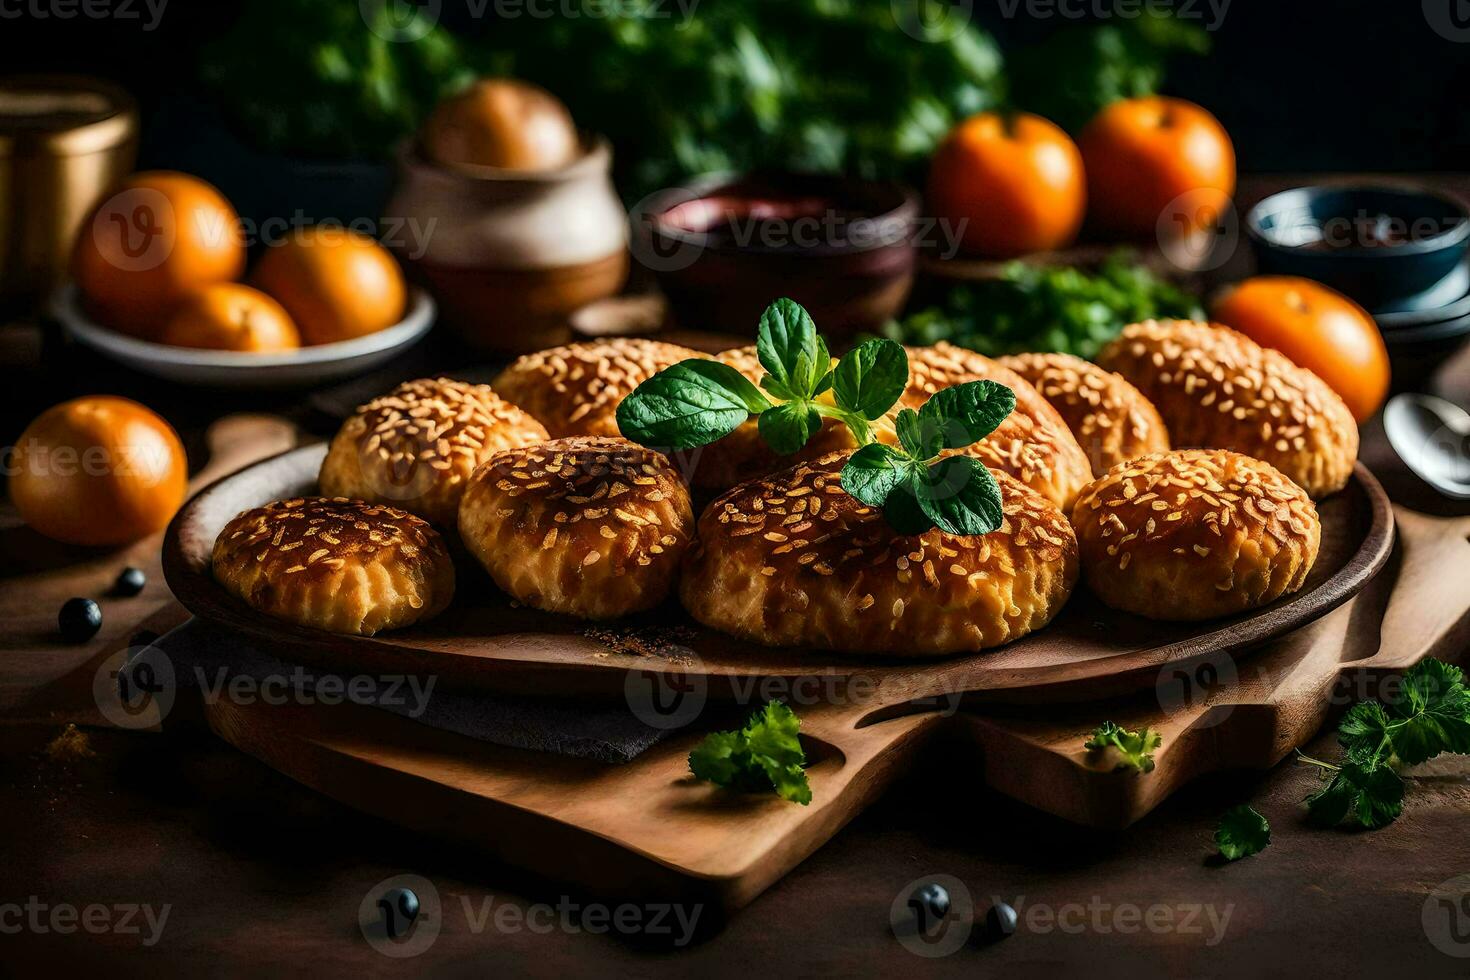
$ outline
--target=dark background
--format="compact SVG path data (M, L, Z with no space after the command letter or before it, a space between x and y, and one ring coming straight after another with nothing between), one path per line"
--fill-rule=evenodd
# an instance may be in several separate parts
M1214 39L1214 51L1205 58L1181 58L1173 67L1166 90L1201 103L1217 114L1234 140L1243 172L1311 170L1464 171L1470 166L1470 46L1444 39L1431 28L1420 0L1233 0ZM227 29L244 0L169 0L156 31L143 32L140 21L16 17L32 0L0 0L0 63L5 71L75 71L108 76L125 84L141 98L145 120L168 97L199 92L196 70L201 42ZM1006 47L1037 40L1076 21L1056 16L1039 20L1025 17L1026 3L975 0L976 19ZM171 152L145 139L141 165L172 166ZM466 0L443 0L443 21L451 27L467 19ZM1464 0L1426 0L1431 4L1460 4L1463 21L1470 22L1470 4ZM272 71L269 52L261 52L260 72ZM1004 8L1021 11L1012 19L1001 14ZM357 0L319 0L323 3L353 3ZM708 5L739 0L701 0ZM143 0L130 0L141 13Z

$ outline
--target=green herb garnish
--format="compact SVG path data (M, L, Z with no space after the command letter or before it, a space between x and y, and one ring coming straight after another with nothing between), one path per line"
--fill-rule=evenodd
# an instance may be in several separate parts
M805 774L806 757L799 740L800 720L783 702L773 701L752 715L742 729L709 734L689 755L689 767L695 778L738 791L755 792L774 790L782 799L808 805L813 797Z
M966 383L936 392L917 410L903 408L894 419L899 446L876 443L870 423L880 419L896 404L908 385L909 371L906 350L891 339L869 339L846 353L835 365L808 312L791 299L779 299L763 313L758 330L757 353L764 372L758 387L732 367L706 359L687 359L645 381L617 407L617 420L623 436L647 446L677 450L690 449L717 441L756 415L761 438L777 453L788 456L801 450L829 417L848 427L858 447L841 472L842 488L865 504L881 510L889 524L902 535L920 534L932 527L956 535L987 534L1000 526L1002 516L999 486L984 465L970 456L939 457L943 451L965 448L992 432L1016 406L1013 391L989 380Z
M1111 721L1105 721L1092 731L1083 747L1091 751L1102 751L1111 747L1117 751L1119 758L1117 769L1130 768L1139 772L1151 772L1155 766L1153 755L1161 746L1162 736L1146 727L1138 731L1127 730Z
M1402 811L1405 785L1398 771L1444 753L1470 754L1470 694L1460 668L1429 658L1408 671L1398 692L1384 700L1360 702L1347 712L1339 726L1338 737L1347 757L1341 766L1299 754L1300 761L1316 767L1327 784L1305 800L1310 821L1320 826L1335 826L1350 817L1369 830L1392 823Z
M1215 836L1215 841L1220 853L1226 860L1233 861L1258 853L1270 844L1271 836L1270 826L1265 817L1248 805L1241 804L1225 812L1220 819Z

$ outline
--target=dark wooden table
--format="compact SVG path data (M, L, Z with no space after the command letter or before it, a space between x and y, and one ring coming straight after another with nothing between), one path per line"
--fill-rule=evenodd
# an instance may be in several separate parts
M1374 833L1312 831L1302 823L1300 801L1317 784L1311 772L1289 762L1268 773L1235 773L1192 785L1124 834L1085 831L1014 804L950 766L940 746L865 814L721 930L671 950L667 937L607 929L602 913L580 895L360 815L298 786L191 725L171 726L165 735L120 731L103 725L90 694L101 651L168 598L157 575L140 598L104 600L107 624L96 642L69 648L54 638L54 611L70 594L101 594L123 563L148 563L157 542L144 542L127 555L97 555L54 546L18 525L7 506L0 518L0 973L64 975L89 966L125 975L262 972L388 974L404 968L363 939L358 906L377 882L405 871L429 878L442 901L441 933L428 951L404 965L440 973L648 975L870 974L934 969L951 975L1175 977L1346 975L1466 976L1470 953L1470 907L1457 916L1465 935L1432 941L1422 916L1435 886L1470 871L1470 765L1443 761L1415 780L1404 814L1393 826ZM2 397L8 426L73 391L110 390L136 394L170 414L195 449L207 418L242 407L286 410L309 428L313 417L298 399L272 404L210 396L210 403L93 365L58 371L25 330L11 328L0 355L14 382ZM999 946L969 945L928 965L893 937L889 906L917 880L938 873L960 879L983 908L995 894L1019 907L1022 930ZM1214 824L1224 808L1248 800L1272 821L1275 842L1263 855L1225 867L1209 861ZM1398 464L1376 421L1365 427L1364 457L1400 504L1443 515L1470 512L1433 496ZM1440 394L1470 403L1470 353L1463 353L1435 381ZM92 756L55 758L47 748L73 720L83 726ZM1247 183L1246 200L1291 180L1271 177ZM167 916L157 931L137 905ZM1331 755L1331 737L1323 734L1311 749ZM1467 191L1470 179L1447 178L1445 183Z

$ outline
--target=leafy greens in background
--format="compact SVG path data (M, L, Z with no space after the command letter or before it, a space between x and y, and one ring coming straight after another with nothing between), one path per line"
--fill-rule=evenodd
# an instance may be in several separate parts
M359 3L336 0L251 0L228 32L205 47L202 59L204 81L232 119L257 146L289 155L329 159L385 159L398 141L413 133L439 100L469 82L477 74L458 41L443 28L428 21L423 10L385 0Z
M1210 49L1210 37L1204 26L1161 13L1100 24L1067 26L1038 44L1014 49L1008 63L1011 100L1016 106L1046 117L1075 135L1100 109L1117 100L1153 94L1160 89L1169 61L1179 55L1206 55Z
M773 701L751 715L743 729L711 733L689 754L689 769L697 779L742 792L774 791L782 799L807 805L811 802L812 794L805 772L806 758L799 740L800 719L783 702Z
M986 534L999 527L1003 518L999 486L982 463L965 455L939 458L943 450L962 449L990 434L1015 408L1015 395L1008 387L989 381L968 382L936 392L916 411L905 407L894 417L899 446L876 444L869 423L884 417L905 391L910 373L904 347L888 339L871 339L850 350L833 366L827 346L804 307L785 297L774 302L762 315L757 334L757 355L764 371L759 388L729 365L703 358L683 360L643 382L617 406L618 429L626 438L657 449L684 450L712 444L756 415L760 436L779 455L797 453L821 427L823 417L839 420L849 429L858 448L841 471L841 487L858 500L880 511L897 533L914 536L934 527L957 536Z
M937 305L922 309L890 324L884 332L892 339L912 345L930 345L945 340L993 356L1030 351L1071 353L1089 360L1128 324L1154 318L1201 319L1204 314L1197 298L1153 274L1125 250L1110 255L1095 273L1074 267L1041 267L1017 262L1009 265L1002 278L952 286Z

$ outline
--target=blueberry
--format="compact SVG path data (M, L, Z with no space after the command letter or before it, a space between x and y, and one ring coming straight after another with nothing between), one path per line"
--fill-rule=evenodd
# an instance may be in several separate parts
M58 626L63 639L71 643L80 643L90 639L97 633L102 624L102 613L100 607L93 599L76 597L67 600L61 608L58 617Z
M1018 917L1014 908L1005 902L996 902L986 913L986 933L988 938L994 941L1006 938L1014 934L1017 928Z
M920 928L927 930L930 924L942 921L950 910L950 897L948 891L937 883L930 882L920 886L913 892L908 901L908 906L913 913Z
M387 935L391 938L397 939L406 934L419 914L420 907L419 900L415 892L405 887L398 887L387 890L376 904L383 916L384 927Z
M138 595L146 585L146 576L142 570L136 567L129 566L122 571L116 580L113 587L113 594L122 597L130 597Z

